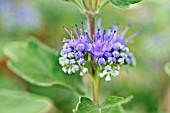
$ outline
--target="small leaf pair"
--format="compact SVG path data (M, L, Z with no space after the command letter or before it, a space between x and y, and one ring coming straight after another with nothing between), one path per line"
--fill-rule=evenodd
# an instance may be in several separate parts
M107 98L103 103L99 105L93 102L89 98L85 97L81 97L79 102L75 110L74 111L73 109L74 113L125 113L125 112L122 106L120 105L128 103L128 102L134 97L130 96L127 98L119 97L115 96L111 96Z

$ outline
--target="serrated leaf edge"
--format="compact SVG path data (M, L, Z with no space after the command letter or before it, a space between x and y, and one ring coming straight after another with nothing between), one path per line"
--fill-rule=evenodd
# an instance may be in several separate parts
M126 98L121 97L125 100L122 100L122 101L115 104L114 106L112 105L109 107L102 108L102 106L101 106L103 102L99 105L98 106L99 113L100 113L102 109L106 109L112 107L119 106L123 104L125 104L132 100L133 98L132 94L131 96L130 96ZM73 109L73 113L77 113L75 112L77 111L79 106L81 103L81 99L83 98L87 98L88 99L95 104L92 100L87 97L79 97L79 101L78 104L77 104L75 109ZM112 97L117 97L115 96L109 96ZM88 113L89 113L89 111L87 112ZM108 96L108 98L109 98L109 97ZM97 104L96 103L96 105L97 105ZM91 112L92 111L90 111L90 112Z
M122 105L127 103L133 99L133 96L132 95L126 98L122 98L124 97L121 98L124 99L119 102L114 104L116 105L111 105L107 107L103 107L103 108L102 107L101 105L101 109L104 109L105 109L117 106ZM111 96L109 97L113 97L113 96ZM114 96L114 98L115 97L117 96Z

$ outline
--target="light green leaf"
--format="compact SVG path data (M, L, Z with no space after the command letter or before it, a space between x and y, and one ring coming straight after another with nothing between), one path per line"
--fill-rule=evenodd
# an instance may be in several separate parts
M76 106L79 100L79 99L78 95L75 95L72 91L59 86L47 87L41 87L29 84L27 87L28 87L29 91L34 92L32 93L48 97L49 98L54 101L56 108L57 106L57 110L60 110L61 113L72 113L72 109ZM58 113L58 111L56 112Z
M9 77L2 75L0 75L0 88L10 89L15 90L19 90L22 88L16 83L15 82L15 81ZM1 70L0 69L0 71L1 71Z
M0 89L0 113L51 113L50 111L52 110L53 106L51 101L46 98L37 96L32 94L27 93L18 91L14 91L5 89Z
M11 42L12 38L10 41L10 38L4 37L0 37L0 60L4 59L5 56L4 55L2 51L4 51L2 49L5 44L9 42Z
M6 73L5 73L3 69L0 69L0 88L8 89L17 90L21 90L23 88L20 82L17 80L12 76L10 76Z
M112 4L120 8L127 8L132 4L138 3L139 2L143 0L109 0Z
M164 68L166 73L170 76L170 63L167 63Z
M60 85L73 90L79 90L79 89L81 85L82 81L80 76L72 75L67 75L63 73L61 67L58 62L59 54L55 54L55 51L49 48L43 44L38 41L34 39L31 39L26 42L15 42L11 43L4 48L4 52L6 56L7 56L11 59L8 63L9 68L19 75L21 78L32 84L40 86L47 87L55 85Z
M81 97L77 106L75 110L74 111L73 109L74 113L125 113L125 112L122 107L122 106L120 105L125 104L130 101L133 97L131 96L125 99L122 97L110 96L110 97L106 99L103 103L99 105L93 102L89 98L85 97Z

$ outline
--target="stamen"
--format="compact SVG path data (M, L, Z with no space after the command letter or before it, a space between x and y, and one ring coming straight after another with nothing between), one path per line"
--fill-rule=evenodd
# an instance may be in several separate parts
M90 40L89 37L88 32L85 32L85 38L86 38Z
M66 29L64 25L63 26L64 30L72 37L71 33Z
M70 32L64 27L66 26L63 26L64 30L70 35L71 39L74 39L74 36L72 35L72 31Z
M112 44L115 40L115 34L117 33L116 29L112 34L110 39L112 40Z
M101 17L99 17L97 23L97 28L99 28L100 30L101 26Z
M74 27L72 27L77 37L79 38L79 35L77 31Z
M140 34L140 31L137 31L137 32L133 34L127 38L126 37L125 44L126 44L133 38Z
M79 29L78 30L78 25L76 24L75 23L77 34L78 32L78 36L80 36Z
M70 41L71 40L65 38L64 37L63 42L65 42L65 43Z
M84 24L85 23L81 22L82 26L82 34L84 34L85 33L84 28Z
M115 29L114 28L118 26L118 23L113 23L111 27L111 28Z
M97 28L98 32L100 31L99 27L98 30Z
M112 39L113 41L113 42L118 38L117 33L118 35L118 26L116 26L114 30L114 34Z
M72 31L70 32L71 36L71 39L74 39L74 36L72 35Z
M99 33L100 29L97 29L96 39L99 39L100 35Z
M120 37L121 41L122 40L130 27L130 24L128 24L122 33Z
M104 42L104 37L106 33L106 30L103 31L102 42Z

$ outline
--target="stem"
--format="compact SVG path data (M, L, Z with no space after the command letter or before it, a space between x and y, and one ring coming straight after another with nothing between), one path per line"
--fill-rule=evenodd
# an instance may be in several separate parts
M84 0L82 0L82 3L85 9L87 10L88 9L86 4Z
M107 0L106 0L102 2L99 6L97 10L97 12L98 14L101 10L102 9L110 2Z
M88 8L86 3L85 0L81 0L83 5L85 9L85 15L87 16L89 27L90 32L89 37L91 41L95 41L95 36L94 38L95 32L95 19L98 13L96 11L98 3L98 0L95 0L95 2L91 0L88 0ZM95 68L94 70L93 63L91 61L93 60L92 56L88 56L88 58L90 66L91 69L89 71L91 72L89 73L92 79L92 85L93 101L98 104L99 104L99 92L101 80L102 79L95 74L97 74Z
M99 92L101 81L101 80L98 76L94 76L96 77L93 79L92 85L93 97L93 101L98 104L99 104Z
M89 7L90 11L92 8L92 0L88 0Z
M94 40L93 41L96 39L93 39L93 35L95 35L95 17L97 16L91 15L87 15L88 19L89 26L90 34L90 40Z
M83 12L84 14L83 9L79 3L75 0L72 0L72 2L76 7L77 5L78 10L79 9L82 14Z
M95 0L94 7L95 11L98 5L98 0Z

